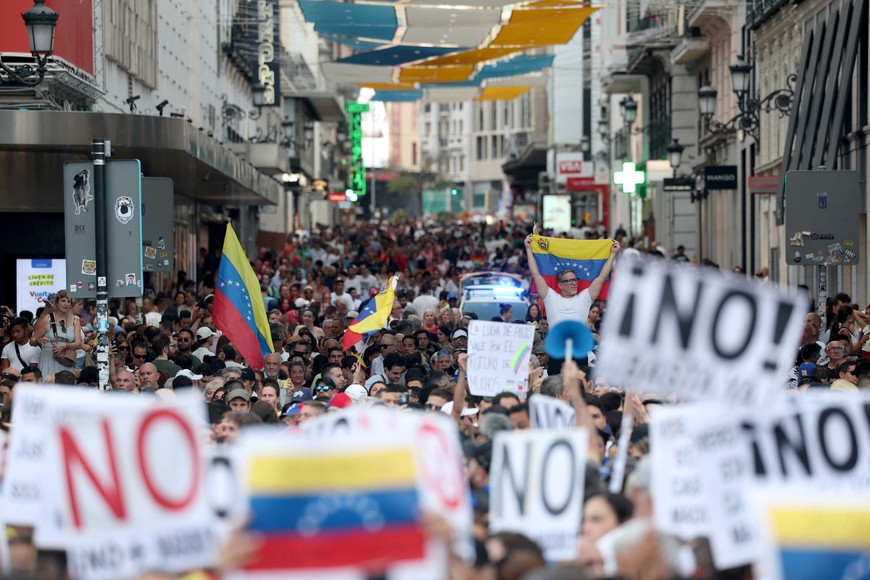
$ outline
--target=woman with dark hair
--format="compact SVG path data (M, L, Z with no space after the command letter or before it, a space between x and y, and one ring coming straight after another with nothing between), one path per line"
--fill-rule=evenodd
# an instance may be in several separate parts
M537 323L541 319L541 315L540 310L537 304L531 304L528 309L525 320L528 324L532 322Z
M578 539L578 563L582 564L588 571L594 574L602 572L603 558L596 545L599 539L614 530L632 517L634 509L633 503L623 495L605 492L592 494L584 502L581 533Z

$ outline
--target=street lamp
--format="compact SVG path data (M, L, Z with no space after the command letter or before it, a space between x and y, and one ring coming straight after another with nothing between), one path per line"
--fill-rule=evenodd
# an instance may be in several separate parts
M681 159L684 148L677 139L673 139L673 141L668 145L666 149L670 166L671 166L674 172L674 176L676 176L677 169L681 163Z
M777 111L781 117L790 115L794 97L794 87L797 77L794 73L786 78L786 88L776 89L763 98L754 97L750 92L751 74L753 65L744 60L742 56L738 56L737 61L729 67L731 72L732 90L738 98L739 113L724 123L713 120L718 92L709 84L702 87L698 92L700 114L705 123L706 130L713 135L729 133L739 129L748 134L757 142L759 138L760 113Z
M630 95L621 101L620 105L625 123L630 127L635 122L637 115L637 103Z
M47 62L53 51L56 25L59 15L50 8L44 5L45 0L34 0L34 6L22 15L25 24L31 55L36 58L37 66L35 71L31 65L23 65L9 66L0 61L0 85L35 87L43 81L47 70Z

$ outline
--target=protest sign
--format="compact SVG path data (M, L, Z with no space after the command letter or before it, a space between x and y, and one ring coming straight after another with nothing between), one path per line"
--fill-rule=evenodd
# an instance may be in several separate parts
M655 410L650 426L654 517L658 530L687 538L709 536L716 566L725 568L756 561L759 556L760 536L759 519L747 496L759 490L800 490L805 493L823 492L839 496L845 494L865 502L870 500L870 422L866 412L868 398L806 394L799 397L786 397L770 408L756 411L741 407L724 408L720 405L695 404Z
M586 456L588 445L588 433L584 428L571 430L530 430L518 432L499 432L494 441L491 473L490 532L513 531L525 534L541 546L548 560L567 560L576 557L576 538L581 526L584 491Z
M653 496L654 518L656 529L663 533L672 534L686 540L705 535L709 528L708 521L707 497L703 492L701 475L697 468L698 460L694 434L698 423L695 419L704 418L708 411L715 411L712 406L698 403L679 407L659 407L652 411L650 425L650 460L652 464L651 492Z
M774 285L757 284L745 278L721 273L715 270L628 258L619 261L614 277L606 318L602 326L596 373L611 383L662 395L676 394L689 400L715 400L760 406L776 397L792 365L808 304L806 294L787 292Z
M39 547L66 549L74 577L88 579L134 577L146 571L160 570L172 573L215 565L218 539L204 492L205 463L198 430L206 420L201 400L192 395L167 401L120 395L94 397L92 392L43 388L54 395L42 400L48 433L42 470L44 509L36 527L36 542Z
M569 405L563 401L552 397L540 395L532 395L529 399L529 417L533 429L549 429L570 428L574 426L575 410Z
M470 394L477 396L492 396L505 391L520 393L526 393L528 386L529 363L534 337L534 327L530 325L472 320L469 325L468 362L467 378Z
M788 493L767 491L753 495L753 505L761 512L764 556L758 569L758 577L774 579L811 580L822 578L866 578L868 573L868 554L870 550L870 502L816 493Z
M48 404L52 399L63 398L70 390L51 387L31 388L21 385L16 388L13 406L14 426L11 430L6 470L0 490L0 511L8 523L25 526L36 526L43 518L46 476L46 451L52 431L49 427L60 418L56 414L64 412L59 408ZM95 401L100 395L95 391L76 391L77 396L87 396Z
M236 459L244 492L249 498L254 517L251 528L267 535L266 543L288 541L302 533L305 542L313 545L310 556L301 559L271 550L235 577L252 577L279 572L284 578L338 572L363 576L377 570L390 578L441 578L447 574L444 545L424 536L417 523L420 513L437 513L450 523L458 540L454 548L467 557L473 556L471 505L455 423L440 414L401 413L381 408L353 408L338 414L329 414L304 424L302 430L276 438L273 431L256 430L243 434ZM294 471L314 460L324 462L306 482L279 469L280 484L265 485L263 476L275 467L264 468L264 461L291 462ZM278 503L304 503L323 517L317 522L297 517L280 517L280 529L268 527L265 515L282 513ZM335 557L335 542L343 544L341 559ZM361 469L348 474L355 464Z

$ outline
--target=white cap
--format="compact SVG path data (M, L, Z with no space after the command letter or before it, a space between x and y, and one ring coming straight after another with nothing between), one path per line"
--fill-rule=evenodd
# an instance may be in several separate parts
M305 299L301 297L296 299L294 303L297 308L305 307L309 305L310 301Z
M175 379L180 376L184 376L193 380L201 380L204 376L195 374L189 369L183 369L175 375Z
M449 401L442 406L441 409L442 412L448 415L452 415L454 406L454 401ZM463 417L476 415L480 411L476 408L463 408L461 415Z
M368 395L368 391L363 385L357 384L351 384L345 389L344 393L348 395L354 402L358 401L362 397Z
M208 327L202 327L197 330L196 335L196 340L205 340L211 338L215 333Z

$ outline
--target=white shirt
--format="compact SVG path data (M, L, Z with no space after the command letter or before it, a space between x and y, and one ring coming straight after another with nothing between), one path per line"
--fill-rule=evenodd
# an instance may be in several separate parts
M417 315L422 318L423 315L426 310L431 310L437 313L437 309L439 301L436 297L428 294L424 294L416 297L413 301L412 305Z
M353 309L353 299L349 294L345 292L341 294L337 294L333 292L331 296L332 305L336 305L338 301L344 302L348 310Z
M211 352L207 347L203 346L195 350L192 355L196 357L201 361L205 361L204 360L206 356L213 356L213 352Z
M361 297L368 297L371 288L380 288L380 284L378 278L372 274L370 274L366 276L359 275L358 280L358 289Z
M551 288L549 288L544 301L547 316L547 320L551 329L560 322L567 320L572 320L580 322L584 324L587 322L589 310L593 302L590 295L588 288L569 298L564 297L556 291Z
M41 348L32 346L27 342L24 346L19 345L19 351L23 360L30 366L34 363L38 363L40 358ZM15 351L15 344L14 341L6 345L0 354L0 358L10 361L10 367L19 371L23 369L21 362Z

